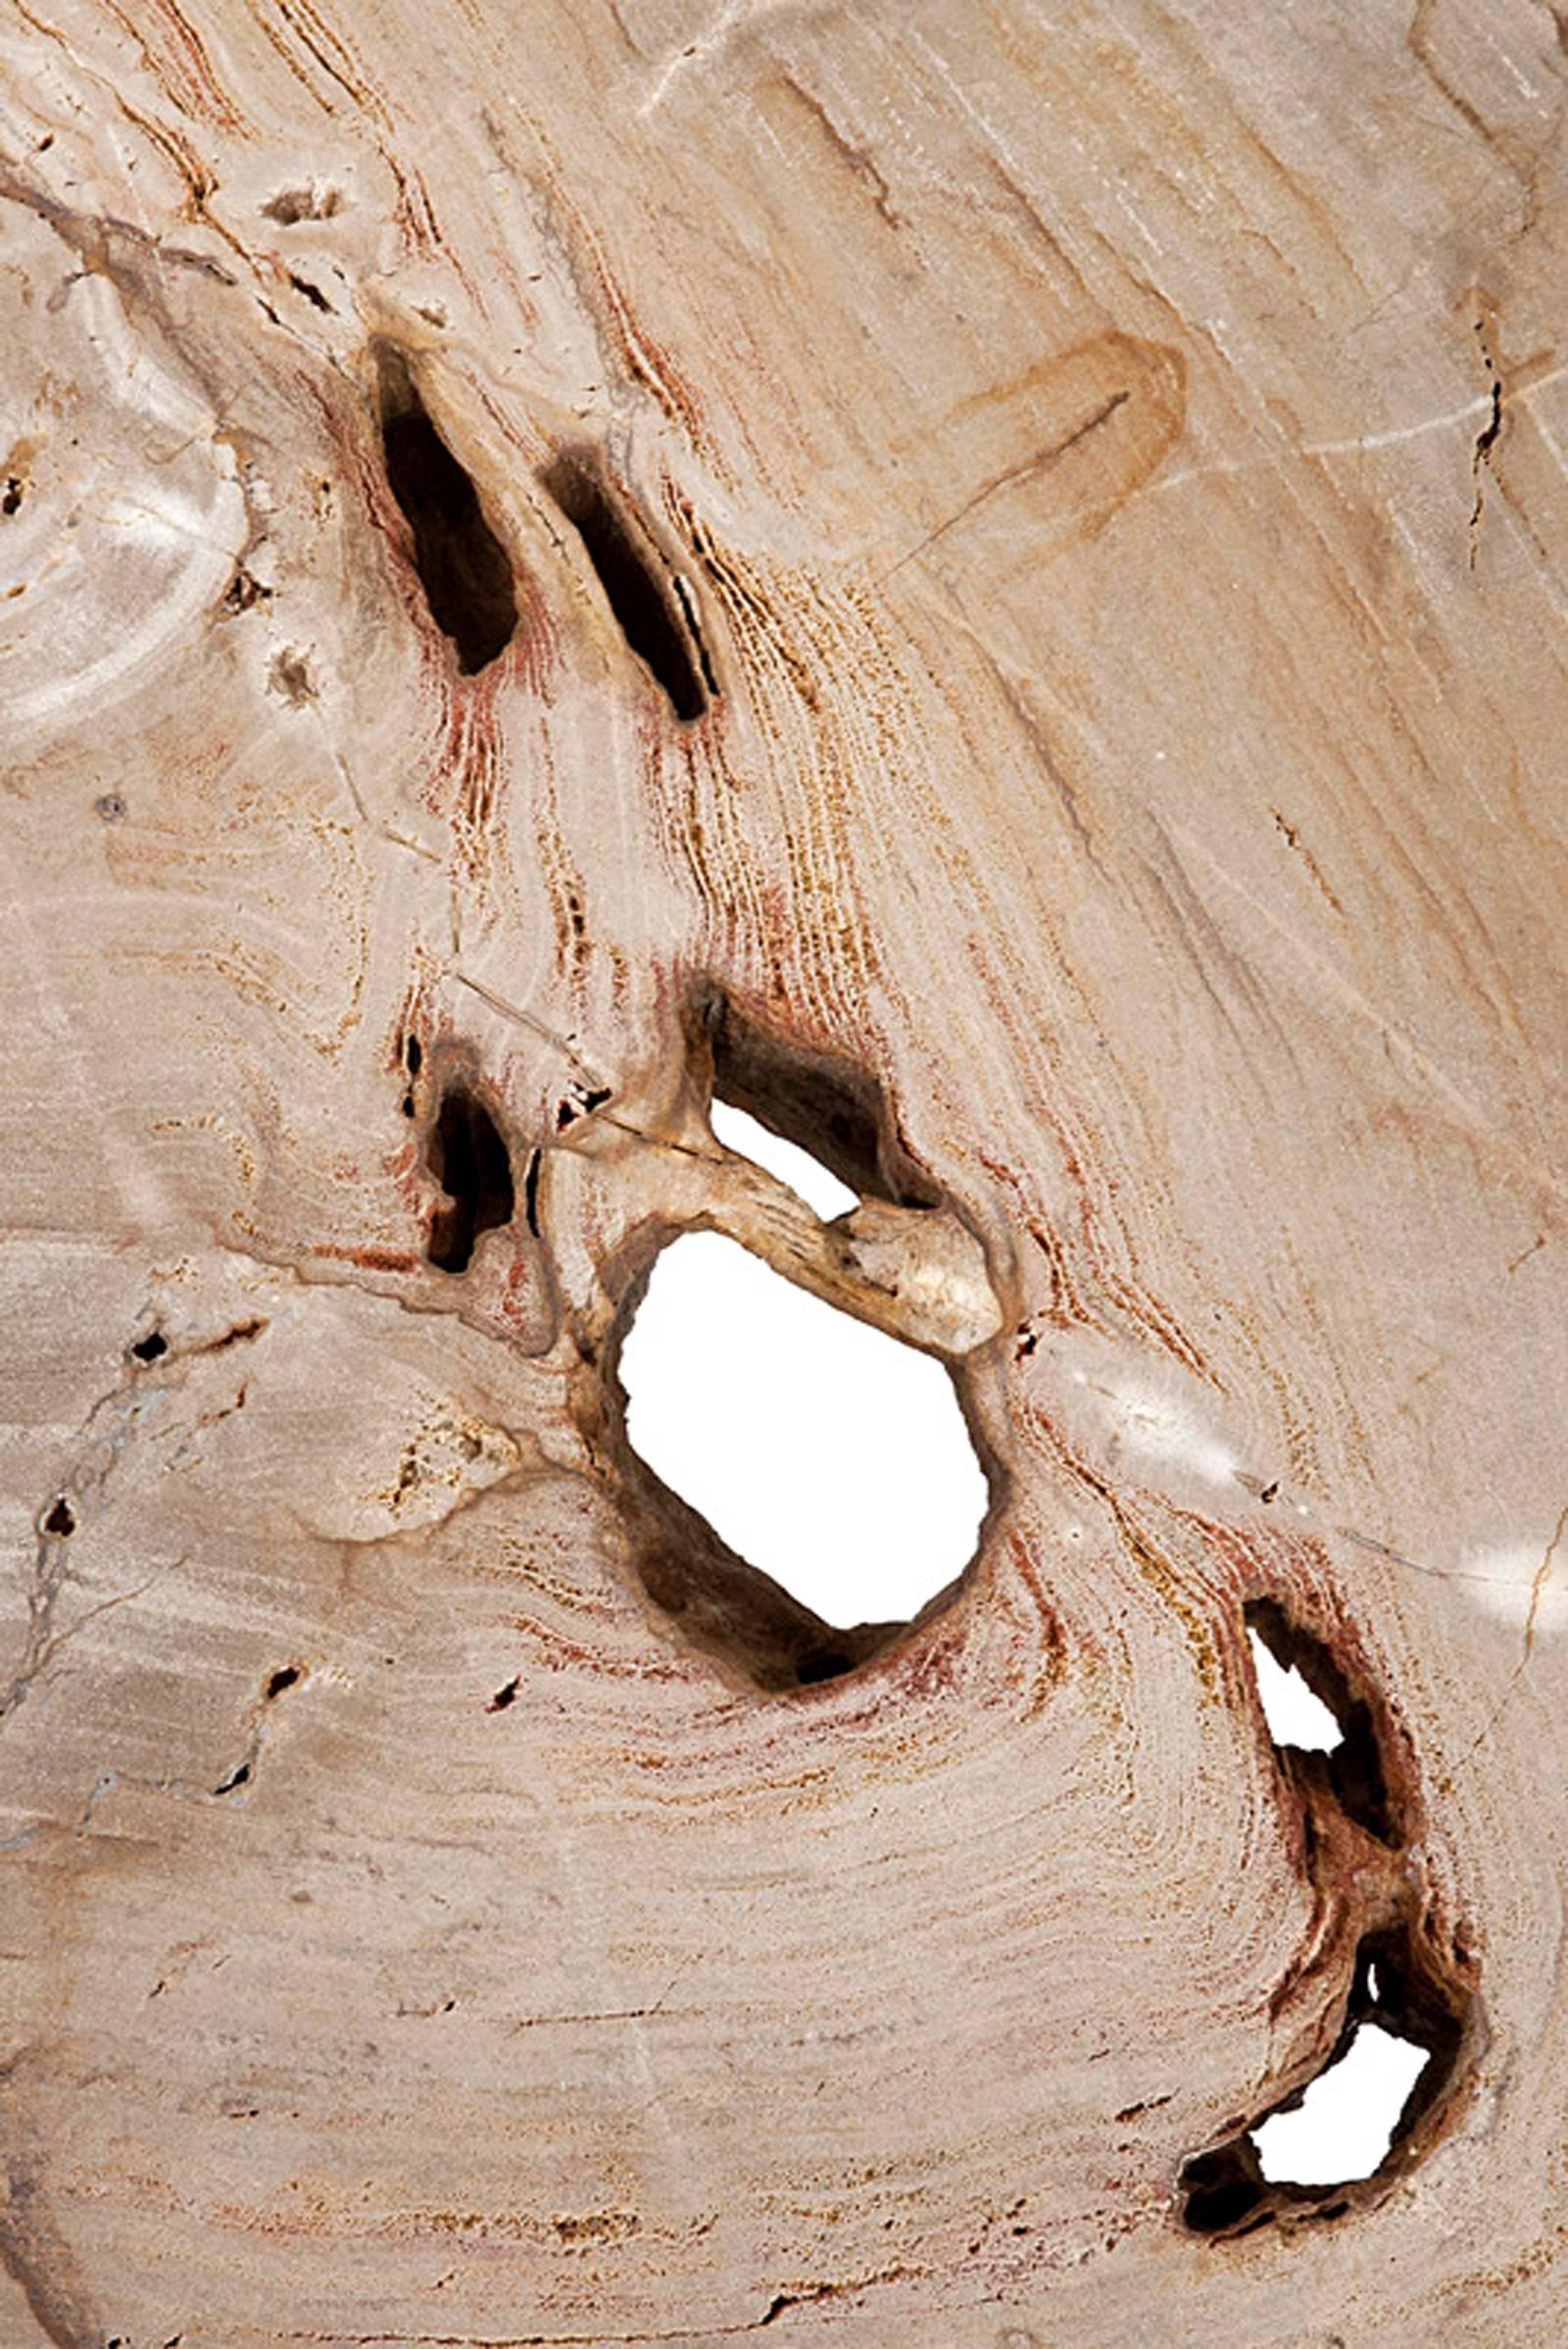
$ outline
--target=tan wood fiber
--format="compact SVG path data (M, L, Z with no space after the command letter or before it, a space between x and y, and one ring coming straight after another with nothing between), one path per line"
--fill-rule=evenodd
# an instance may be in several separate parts
M496 2349L820 2342L860 2349L1553 2349L1568 2329L1568 1481L1564 1181L1568 18L1540 0L1330 0L1318 9L1032 0L11 0L0 12L0 2349ZM914 1624L833 1631L730 1553L628 1450L617 1349L660 1247L703 1227L951 1366L992 1491L977 1559ZM1251 2132L1374 2020L1428 2056L1384 2166L1342 2190L1267 2183ZM862 1199L831 1225L710 1136L715 1093L817 1151ZM1249 1631L1331 1703L1345 1736L1332 1757L1273 1743Z

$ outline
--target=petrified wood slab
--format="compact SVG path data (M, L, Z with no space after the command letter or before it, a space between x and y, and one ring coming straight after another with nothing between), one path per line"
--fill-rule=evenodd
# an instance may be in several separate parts
M1565 2325L1563 965L1564 32L1548 7L1189 8L769 4L18 0L3 19L0 688L4 703L4 1581L0 1600L0 2338L19 2349L776 2341L942 2349L1430 2349L1555 2344ZM916 1624L833 1632L740 1563L628 1454L615 1352L658 1247L700 1224L952 1364L994 1492L977 1561ZM1345 2191L1264 2181L1251 2131L1371 2016L1429 2057L1383 2168ZM816 1150L863 1199L828 1228L710 1138L713 1090ZM1334 1705L1345 1737L1332 1758L1274 1749L1250 1664L1249 1625Z

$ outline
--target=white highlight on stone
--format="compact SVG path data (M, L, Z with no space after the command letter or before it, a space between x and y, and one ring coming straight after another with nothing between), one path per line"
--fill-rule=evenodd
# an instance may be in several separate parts
M973 1554L989 1497L949 1372L936 1360L830 1307L720 1235L698 1231L680 1237L661 1253L621 1353L630 1441L640 1456L739 1552L832 1625L907 1620L959 1573Z
M1320 2185L1348 2182L1370 2176L1385 2156L1404 2103L1428 2060L1425 2051L1370 2023L1361 2025L1344 2057L1309 2085L1299 2108L1267 2120L1252 2132L1263 2174L1270 2182Z
M1234 1449L1204 1424L1184 1396L1162 1391L1153 1381L1123 1377L1108 1380L1075 1369L1072 1381L1104 1400L1111 1448L1125 1450L1153 1465L1175 1467L1212 1485L1231 1485L1242 1462Z
M822 1220L830 1220L859 1205L859 1196L806 1150L778 1136L749 1113L715 1099L710 1110L710 1130L723 1147L769 1172L813 1209Z
M191 638L201 614L222 594L249 529L234 452L217 436L215 418L160 365L146 336L132 325L107 277L76 277L63 309L48 312L10 397L37 443L36 468L18 521L4 540L8 571L0 587L0 710L11 727L57 729L89 709L100 725L113 693L165 670L169 646ZM48 396L51 382L80 379L70 406L57 416ZM80 427L90 412L94 437L85 442Z
M1453 1588L1471 1598L1484 1613L1517 1631L1531 1626L1535 1636L1557 1634L1568 1628L1568 1541L1554 1545L1549 1529L1537 1546L1499 1546L1467 1554L1453 1580Z
M1254 1631L1248 1632L1259 1696L1271 1736L1276 1744L1289 1744L1304 1750L1331 1751L1342 1742L1342 1733L1332 1710L1310 1689L1297 1667L1283 1667Z

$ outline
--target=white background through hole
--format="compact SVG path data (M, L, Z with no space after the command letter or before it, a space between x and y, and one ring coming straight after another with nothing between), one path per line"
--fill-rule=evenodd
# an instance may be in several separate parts
M715 1100L710 1106L710 1121L712 1134L725 1148L766 1169L798 1195L824 1220L830 1220L858 1204L858 1195L807 1150L775 1135L751 1114Z
M1273 2183L1335 2184L1369 2177L1384 2157L1403 2104L1428 2059L1425 2051L1372 2024L1362 2024L1344 2058L1312 2082L1299 2109L1268 2119L1253 2133L1264 2178Z
M698 1232L679 1237L659 1257L620 1356L631 1444L640 1456L744 1557L835 1626L907 1619L960 1572L973 1553L988 1495L950 1375L942 1363L826 1305L719 1234Z
M1311 1691L1296 1667L1284 1668L1255 1632L1248 1631L1258 1690L1271 1736L1276 1744L1291 1744L1306 1750L1331 1751L1342 1742L1342 1733L1333 1711Z

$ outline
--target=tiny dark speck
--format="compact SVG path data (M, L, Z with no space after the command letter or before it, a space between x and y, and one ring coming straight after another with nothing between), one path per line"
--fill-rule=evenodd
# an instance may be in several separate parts
M93 804L95 813L106 822L120 821L127 812L127 803L120 793L114 792L99 796Z

